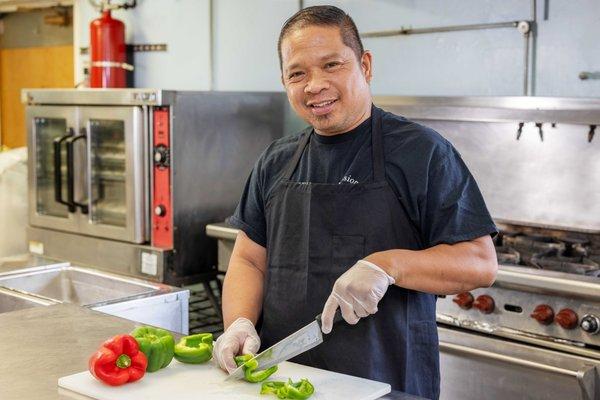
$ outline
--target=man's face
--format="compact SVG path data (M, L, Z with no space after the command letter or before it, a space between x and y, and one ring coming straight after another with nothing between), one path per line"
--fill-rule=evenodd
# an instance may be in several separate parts
M289 101L296 113L319 133L325 135L333 135L346 132L357 126L370 116L372 102L369 85L371 77L371 53L366 51L359 62L353 50L343 43L339 28L323 26L307 26L288 33L281 44L282 70L282 81L286 89Z

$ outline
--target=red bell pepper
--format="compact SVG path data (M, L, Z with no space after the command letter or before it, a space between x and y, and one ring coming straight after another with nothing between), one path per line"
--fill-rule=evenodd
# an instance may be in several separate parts
M144 353L139 350L139 346L135 338L129 335L122 334L115 336L103 343L99 350L90 357L89 362L89 370L94 377L107 384L114 386L122 385L129 382L133 382L142 378L145 373L147 365L147 359Z

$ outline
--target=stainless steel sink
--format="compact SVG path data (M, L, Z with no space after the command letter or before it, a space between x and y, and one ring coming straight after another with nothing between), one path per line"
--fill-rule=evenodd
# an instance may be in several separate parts
M161 285L152 285L133 279L126 278L95 270L63 265L63 266L29 268L0 276L0 288L1 286L68 303L72 303L84 306L99 304L136 297L161 291Z
M38 298L4 288L0 288L0 313L4 313L14 311L30 308L50 305L55 303L52 301Z

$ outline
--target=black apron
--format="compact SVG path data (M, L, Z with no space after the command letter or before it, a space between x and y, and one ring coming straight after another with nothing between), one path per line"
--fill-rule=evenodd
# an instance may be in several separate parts
M265 206L267 226L267 258L268 266L263 305L261 333L262 348L267 348L313 320L321 312L336 279L359 260L374 252L392 249L422 249L420 236L394 191L385 178L383 140L381 129L381 109L372 107L372 142L373 182L353 184L327 184L304 182L294 182L290 180L310 139L312 129L307 129L301 137L298 148L287 166L283 178L275 187ZM437 329L435 321L435 295L405 289L392 285L378 305L378 313L360 320L356 325L341 323L335 327L328 341L312 350L296 357L292 361L320 368L389 383L396 390L434 399L439 398L439 355Z

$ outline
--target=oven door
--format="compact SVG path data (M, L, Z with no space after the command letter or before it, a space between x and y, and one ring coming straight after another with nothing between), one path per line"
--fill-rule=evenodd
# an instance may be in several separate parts
M29 221L32 226L43 227L74 232L79 230L81 209L74 204L74 189L73 184L68 166L67 151L68 142L74 138L77 128L76 122L77 108L73 106L28 106L26 112L26 124L28 135L28 183Z
M441 391L440 398L444 400L517 399L546 399L595 400L600 399L600 392L597 368L600 364L600 360L593 359L492 337L458 329L450 329L441 327L438 329L440 344Z
M136 243L147 242L148 198L147 194L146 169L148 149L145 109L141 107L89 107L79 107L79 123L81 134L85 135L87 144L87 179L80 181L79 185L86 185L89 214L80 228L81 232L88 235Z

